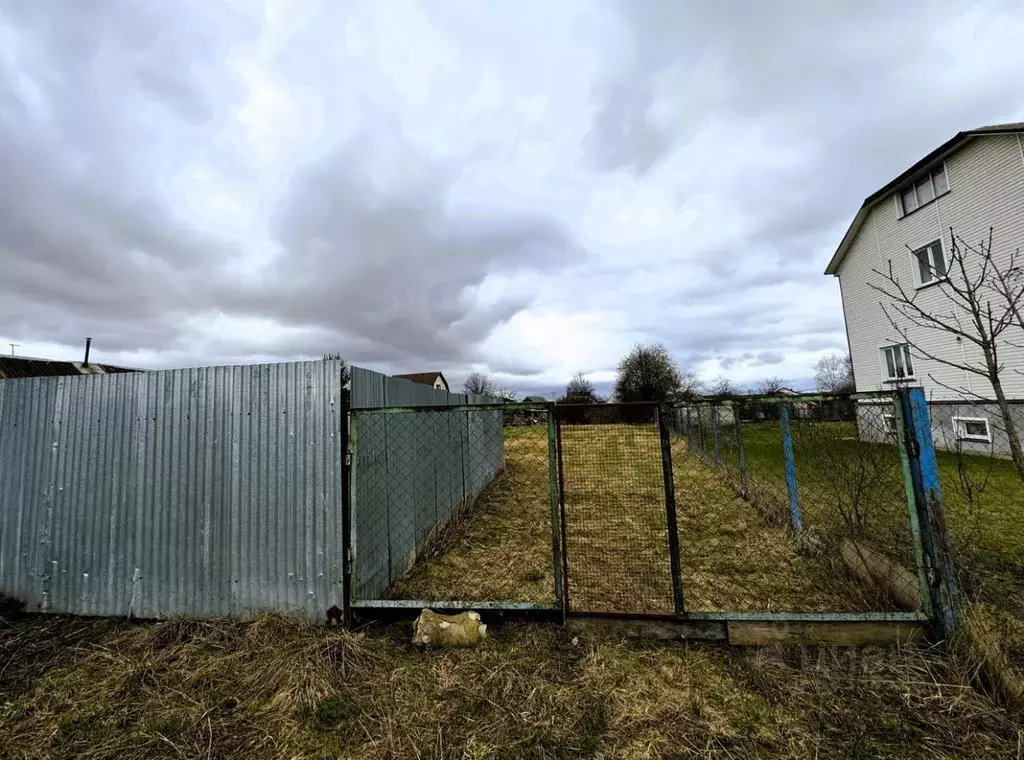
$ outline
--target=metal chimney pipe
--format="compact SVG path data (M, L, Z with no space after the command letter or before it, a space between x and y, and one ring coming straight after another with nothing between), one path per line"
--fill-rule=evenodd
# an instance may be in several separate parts
M89 363L89 358L91 343L91 337L86 337L85 355L82 367L88 367Z

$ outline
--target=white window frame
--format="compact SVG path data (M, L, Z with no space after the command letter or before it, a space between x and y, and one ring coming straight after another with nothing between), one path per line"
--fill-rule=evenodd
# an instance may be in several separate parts
M912 355L909 343L887 343L879 346L880 373L884 383L891 383L916 380L916 368L914 358ZM889 375L886 359L886 351L895 348L902 348L904 352L903 359L903 364L905 368L907 364L907 358L909 355L912 372L901 377L893 377Z
M949 262L941 239L937 239L912 251L910 255L915 288L919 289L933 286L949 279ZM926 282L921 277L919 254L927 250L928 265L932 273L932 278ZM935 247L938 247L943 259L944 271L939 276L936 271L934 252Z
M952 420L954 428L954 432L957 440L962 441L984 443L992 443L991 426L988 417L962 417L954 416ZM985 425L986 432L985 436L967 434L966 423L981 423Z
M894 413L882 413L884 432L887 436L897 436L896 417ZM891 421L891 427L889 426Z
M918 177L914 180L905 184L897 190L896 195L901 218L909 215L951 192L951 188L949 180L949 174L945 162L931 169L922 176ZM918 194L918 186L926 183L931 187L932 197L921 204ZM910 189L914 190L914 197L917 204L914 208L908 211L904 204L904 195ZM934 176L940 173L945 177L946 189L939 193L935 192Z

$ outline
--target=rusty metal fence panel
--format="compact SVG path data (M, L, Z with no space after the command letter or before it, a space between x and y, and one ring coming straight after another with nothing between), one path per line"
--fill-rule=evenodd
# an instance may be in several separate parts
M126 374L0 381L0 590L39 610L91 615L248 617L264 610L280 610L318 620L343 597L341 556L343 424L340 364L332 360L281 364L206 368Z

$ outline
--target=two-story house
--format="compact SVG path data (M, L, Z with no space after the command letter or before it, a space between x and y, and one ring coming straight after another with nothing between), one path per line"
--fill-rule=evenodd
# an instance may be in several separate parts
M994 228L994 254L1005 269L1014 250L1024 249L1024 122L983 127L959 133L865 199L829 263L825 273L838 277L857 391L871 391L907 384L923 386L929 398L936 444L942 447L1009 451L997 405L982 400L994 398L992 386L984 377L926 357L922 352L963 365L983 366L981 351L975 344L948 332L924 329L902 320L896 331L881 304L885 297L870 285L886 285L877 272L891 272L929 313L957 314L942 282L959 274L950 270L951 227L956 236L974 244L988 238L989 228ZM1004 368L1000 376L1007 398L1016 399L1015 416L1024 430L1024 333L1013 327L997 345ZM861 411L861 428L893 429L894 421L888 413L880 419L865 419L869 406Z

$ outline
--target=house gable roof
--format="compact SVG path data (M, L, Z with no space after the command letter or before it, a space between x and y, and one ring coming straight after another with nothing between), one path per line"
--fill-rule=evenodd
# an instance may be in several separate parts
M395 377L409 380L416 383L433 386L439 376L446 387L450 387L441 372L421 372L419 373L410 373L393 375Z
M905 183L914 178L935 163L963 147L972 140L980 136L1017 133L1024 132L1024 121L979 127L975 129L960 132L925 156L894 179L878 190L867 197L858 211L825 270L825 274L837 275L839 267L842 261L872 209L879 203Z

